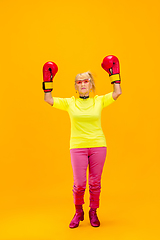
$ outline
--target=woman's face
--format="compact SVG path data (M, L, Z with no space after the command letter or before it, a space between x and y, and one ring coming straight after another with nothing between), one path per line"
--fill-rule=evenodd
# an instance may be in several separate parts
M80 96L88 96L91 88L92 88L92 83L90 81L89 77L85 76L79 76L76 80L75 88L79 93Z

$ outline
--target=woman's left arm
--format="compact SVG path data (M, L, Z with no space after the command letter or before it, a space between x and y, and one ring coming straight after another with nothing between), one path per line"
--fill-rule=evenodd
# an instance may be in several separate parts
M113 89L114 87L113 91L112 96L115 101L122 93L121 87L120 84L116 83L113 83Z

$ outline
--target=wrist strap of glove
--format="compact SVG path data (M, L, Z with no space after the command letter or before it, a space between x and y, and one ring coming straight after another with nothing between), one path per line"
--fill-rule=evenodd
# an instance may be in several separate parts
M42 85L43 90L53 90L53 82L43 82Z
M110 83L113 84L115 84L113 83L119 84L122 82L120 81L114 81Z
M120 75L121 74L113 74L115 75L111 75L110 78L111 84L116 83L120 83L121 82Z

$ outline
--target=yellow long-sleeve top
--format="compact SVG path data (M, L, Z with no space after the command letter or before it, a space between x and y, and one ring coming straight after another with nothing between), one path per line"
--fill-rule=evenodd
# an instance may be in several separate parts
M63 110L67 111L70 117L71 123L70 147L70 149L77 148L90 148L106 146L107 148L105 136L102 129L101 124L101 113L102 109L106 107L115 101L112 96L112 92L109 93L104 95L99 96L97 95L93 98L89 98L85 99L81 98L76 98L73 96L70 98L65 98L53 97L54 101L53 107Z

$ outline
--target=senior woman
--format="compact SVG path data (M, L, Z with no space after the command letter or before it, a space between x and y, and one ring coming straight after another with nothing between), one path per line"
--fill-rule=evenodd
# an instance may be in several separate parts
M88 165L89 167L89 183L90 203L89 218L92 227L100 227L100 222L97 215L97 208L99 208L101 185L101 178L107 152L106 140L101 125L101 110L114 102L122 93L120 85L120 71L118 58L110 54L109 56L105 57L101 65L103 69L109 73L110 80L113 85L113 92L100 96L96 95L91 99L89 95L92 90L95 92L95 81L90 71L78 74L75 78L75 88L79 94L78 99L73 96L70 98L66 98L52 97L51 92L53 89L53 78L59 69L56 64L52 62L45 63L43 67L43 89L45 93L44 100L52 106L59 109L67 111L70 117L71 123L70 151L71 161L73 172L74 183L73 186L73 195L75 207L75 213L73 218L69 225L70 228L75 228L79 226L79 222L84 220L84 213L83 209L84 199L84 195L86 187L86 175Z

